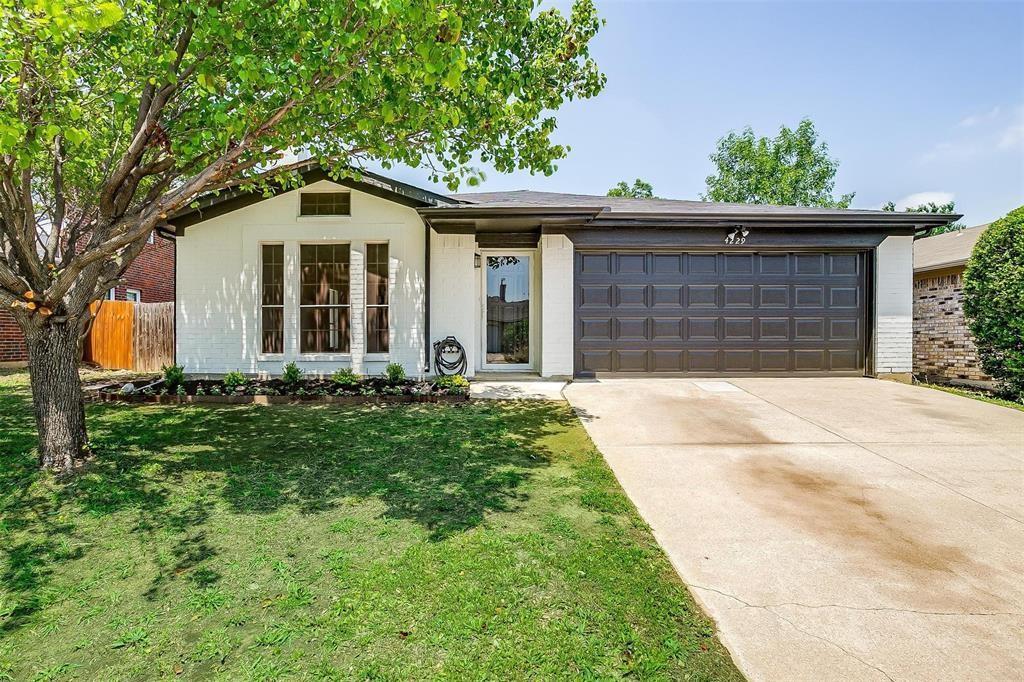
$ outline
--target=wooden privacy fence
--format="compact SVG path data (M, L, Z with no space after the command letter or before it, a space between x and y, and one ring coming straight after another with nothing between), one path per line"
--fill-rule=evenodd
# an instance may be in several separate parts
M130 369L140 371L158 371L164 365L172 365L174 352L174 302L138 303L110 300L93 303L93 312L96 316L85 342L83 358L108 369Z

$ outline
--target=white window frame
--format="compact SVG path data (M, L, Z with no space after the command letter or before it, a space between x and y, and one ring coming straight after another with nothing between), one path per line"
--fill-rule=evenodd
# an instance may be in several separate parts
M344 360L351 358L354 342L352 333L354 321L353 316L353 291L352 287L354 270L353 257L354 249L351 241L341 240L299 240L295 252L296 263L295 274L295 301L297 313L295 320L295 351L299 359L308 360ZM302 304L302 258L301 254L303 246L324 246L327 245L342 245L349 248L349 302L345 304ZM302 311L307 308L340 308L347 309L349 317L348 332L348 351L302 351ZM332 218L341 216L306 216L314 218Z
M287 299L287 287L285 283L287 276L287 256L285 244L279 241L260 241L258 245L259 267L257 281L257 340L260 359L281 359L284 355L284 350L287 346L287 320L285 310ZM282 303L278 305L263 304L263 246L280 246L282 250ZM282 353L268 353L263 350L263 331L262 327L263 319L263 311L264 307L273 308L280 308L282 317Z
M392 315L390 310L392 297L391 268L390 264L392 252L391 242L387 241L371 241L364 243L362 263L363 267L363 288L364 292L363 329L365 356L368 361L379 361L389 359L392 343ZM369 274L368 261L368 246L387 246L387 257L385 277L387 285L387 296L385 304L369 304L368 281ZM387 310L388 326L388 350L384 352L372 352L368 351L369 343L369 308L383 308Z
M142 302L142 292L138 289L128 288L125 293L126 301L140 303Z
M528 372L533 370L536 358L536 339L538 300L539 287L535 281L538 249L480 249L482 268L481 276L479 319L480 369L486 371ZM528 315L529 332L528 339L528 359L526 363L490 363L486 361L487 347L487 257L514 256L528 258L528 280L529 284Z
M104 297L105 300L112 300L110 301L116 300L116 286L109 289Z

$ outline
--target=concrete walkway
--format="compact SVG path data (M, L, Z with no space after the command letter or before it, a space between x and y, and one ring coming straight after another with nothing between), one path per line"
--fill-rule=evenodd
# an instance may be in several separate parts
M1024 663L1024 412L918 387L868 379L819 379L704 380L636 379L572 383L564 392L686 583L719 626L720 636L751 680L1020 680Z
M566 381L536 380L488 380L472 380L470 386L470 393L473 398L503 400L540 400L563 401L562 389L566 386Z

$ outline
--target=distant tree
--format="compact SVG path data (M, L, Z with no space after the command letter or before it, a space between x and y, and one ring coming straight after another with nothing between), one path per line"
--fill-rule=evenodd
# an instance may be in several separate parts
M718 141L716 150L710 157L718 172L706 178L707 190L701 197L707 201L825 207L830 208L848 208L855 193L845 194L835 199L832 194L838 162L829 156L827 143L819 140L813 122L804 118L794 131L783 125L775 138L757 137L749 126L740 133L731 132Z
M1005 391L1018 400L1024 400L1024 207L1020 207L990 225L979 238L968 261L963 280L963 307L985 371L997 380Z
M626 181L621 181L614 187L608 190L607 196L614 197L627 197L647 199L654 198L653 190L653 186L649 183L637 177L631 187Z
M913 207L906 207L903 212L918 213L947 214L956 213L954 200L943 204L937 204L934 202L930 202ZM919 237L926 237L948 232L957 231L965 229L966 225L960 222L956 222L945 226L930 229L926 234ZM883 211L892 212L896 211L894 202L890 201L885 204L882 208Z

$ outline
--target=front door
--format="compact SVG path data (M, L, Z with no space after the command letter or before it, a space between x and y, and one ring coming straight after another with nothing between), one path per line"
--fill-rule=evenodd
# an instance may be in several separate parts
M531 332L532 256L524 253L484 254L484 335L483 342L485 350L483 368L495 370L528 369L532 363Z

